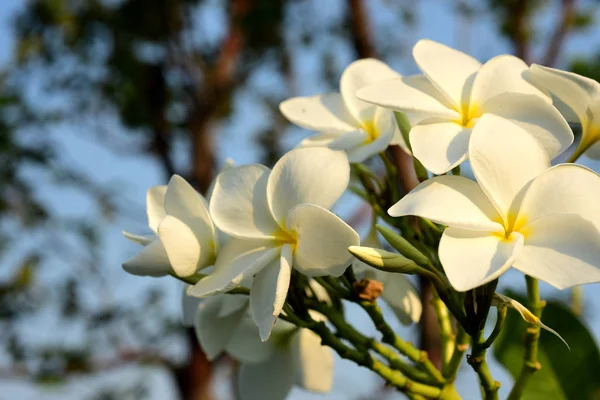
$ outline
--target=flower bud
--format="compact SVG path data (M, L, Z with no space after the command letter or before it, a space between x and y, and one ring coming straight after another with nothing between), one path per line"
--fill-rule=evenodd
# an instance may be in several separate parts
M430 264L430 260L417 249L413 246L405 239L390 229L384 227L378 224L376 227L390 245L400 253L417 264L426 267Z
M358 246L350 246L348 249L350 253L360 260L376 269L387 272L395 273L416 274L424 270L418 266L411 260L406 258L401 255L393 253L380 249Z

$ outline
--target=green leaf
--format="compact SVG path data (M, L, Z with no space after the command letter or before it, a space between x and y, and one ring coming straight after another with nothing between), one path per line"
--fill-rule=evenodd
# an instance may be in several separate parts
M558 331L571 346L570 352L558 338L543 330L540 337L538 359L543 368L531 376L524 393L523 400L544 400L548 399L559 400L600 400L600 353L593 337L583 323L563 304L557 301L549 301L543 312L542 322ZM501 334L495 343L493 348L495 358L515 377L519 375L523 364L524 346L523 338L527 326L518 313L510 311ZM508 296L526 304L526 299L521 295L514 293L507 293Z

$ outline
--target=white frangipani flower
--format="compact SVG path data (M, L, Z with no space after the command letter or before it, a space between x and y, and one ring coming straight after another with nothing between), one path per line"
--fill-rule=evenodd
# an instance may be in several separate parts
M573 142L573 135L566 121L552 105L549 98L523 78L529 67L521 60L511 55L501 55L493 58L483 65L475 59L459 51L429 40L420 40L413 49L413 57L424 75L399 78L374 84L357 91L359 99L385 107L405 112L408 117L418 121L410 131L409 138L414 156L428 169L436 174L444 174L467 159L469 140L472 130L483 115L492 114L507 118L523 128L540 142L552 158L566 149Z
M419 322L422 312L422 306L418 291L407 276L401 273L390 273L376 269L357 259L353 260L353 269L356 275L360 279L373 279L383 283L383 290L381 297L390 307L402 324L407 325ZM361 246L381 248L381 244L377 236L377 231L373 225L367 237L362 241Z
M469 149L469 158L477 182L458 176L441 176L425 181L388 210L390 216L416 215L447 226L439 245L439 257L452 286L457 290L465 291L484 284L497 278L512 266L524 273L544 281L560 289L575 285L600 281L600 176L587 168L573 164L563 164L550 168L550 161L546 152L537 141L512 122L493 115L484 115L474 128Z
M135 256L123 264L124 270L135 275L163 276L172 273L183 277L192 275L202 268L212 265L218 251L218 243L217 234L209 214L207 204L203 197L178 175L174 175L167 186L156 186L149 189L147 193L147 211L149 227L155 234L150 236L136 235L124 232L125 237L145 247Z
M585 155L593 159L600 159L600 118L600 84L596 81L577 74L535 64L530 67L533 82L551 93L564 104L556 104L569 122L581 123L582 138L577 149L582 152L588 150Z
M286 100L280 104L280 110L286 118L295 124L307 129L319 132L319 134L304 140L300 145L305 147L314 146L326 146L332 149L346 151L350 162L357 163L385 150L390 144L396 144L408 151L396 122L394 113L390 110L360 101L355 95L356 91L370 84L389 79L401 77L398 73L394 71L384 63L375 59L369 58L356 61L350 64L343 73L340 80L340 93L332 93L310 97L297 97Z
M203 297L227 291L240 284L244 278L254 276L250 297L251 314L260 331L261 339L266 340L285 302L290 281L292 267L308 276L341 275L351 262L352 256L347 252L348 247L359 243L358 234L341 219L328 210L338 199L346 189L349 181L349 165L346 153L322 147L295 149L285 155L277 162L272 170L259 164L241 166L222 173L217 177L210 205L211 215L218 228L233 238L221 249L213 274L201 280L188 291L191 296Z
M224 294L209 298L202 302L198 308L195 321L195 329L200 344L209 359L214 359L222 353L226 353L240 362L236 381L239 399L244 400L282 400L286 398L293 385L318 393L326 393L332 389L334 356L329 348L321 345L321 338L308 329L300 328L280 319L275 325L271 339L265 343L261 341L257 328L248 314L248 296ZM312 315L317 318L321 315Z

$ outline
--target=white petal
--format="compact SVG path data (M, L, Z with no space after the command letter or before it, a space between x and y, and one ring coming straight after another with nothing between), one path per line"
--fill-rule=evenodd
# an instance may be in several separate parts
M531 95L510 93L506 93L492 98L481 106L482 113L491 113L507 119L524 129L527 132L535 137L545 149L551 159L561 153L569 147L573 141L573 132L564 118L555 107L550 104L543 98L535 95Z
M272 356L276 349L275 342L263 342L260 337L256 325L247 313L241 319L239 316L239 322L225 348L225 351L235 359L243 363L258 363L263 362Z
M389 215L396 217L407 215L419 216L440 224L453 227L488 232L504 232L501 222L501 216L495 209L477 183L467 178L458 176L439 176L425 181L419 185L388 210Z
M372 141L365 141L355 148L347 150L348 158L351 163L360 163L373 156L384 151L390 144L397 128L396 122L392 112L379 107L378 106L375 114L376 122L375 126L378 136Z
M415 114L418 119L425 117L437 117L450 120L461 119L461 114L453 109L451 104L443 96L429 81L426 77L419 75L385 81L373 84L362 89L357 92L357 97L365 101L387 108L404 112L410 117Z
M594 94L600 90L600 86L597 82L574 73L569 72L533 64L530 69L534 77L535 82L548 90L570 108L579 118L579 122L584 126L587 120L586 113L587 108Z
M211 241L216 242L216 232L208 210L208 205L203 197L184 179L177 175L173 175L169 182L165 196L165 210L167 214L176 217L190 227L200 242Z
M382 297L392 309L402 324L407 325L419 322L422 312L422 305L420 299L419 292L408 278L404 274L390 273L384 273L384 288Z
M156 235L141 235L133 234L122 230L122 234L129 240L140 245L145 246L149 244L158 239Z
M577 215L563 214L555 214L542 217L524 226L521 230L525 237L525 244L515 263L514 267L525 273L548 283L560 289L576 285L600 281L600 233L595 225Z
M524 75L530 70L527 65L523 60L511 55L501 55L493 58L486 62L481 68L477 74L474 81L471 95L470 110L473 111L494 97L506 93L515 93L535 95L547 104L551 104L551 99L545 94L524 79Z
M237 381L238 390L237 397L241 400L284 400L293 386L295 378L295 372L292 354L288 351L277 351L267 361L257 364L241 364L239 368L239 373Z
M273 243L257 240L234 239L232 239L222 248L216 261L215 268L212 274L198 282L188 290L188 294L197 297L203 297L221 292L225 292L239 285L244 278L251 277L257 273L268 264L279 256L280 251L280 247L273 247Z
M475 75L481 67L481 63L472 57L466 54L436 42L424 39L417 42L413 49L413 56L418 66L424 74L438 90L445 94L446 98L453 103L457 110L461 110L462 104L467 104L470 86Z
M296 380L297 385L309 391L320 393L326 393L331 390L333 383L333 375L334 359L331 349L325 346L321 345L321 338L310 330L306 329L300 329L298 333L294 336L292 345L294 350L293 355L297 373Z
M368 134L362 129L358 129L338 136L327 144L327 148L328 147L333 150L347 150L352 149L360 145L365 142L368 138Z
M247 295L241 294L227 294L227 296L222 296L223 298L221 303L221 307L218 313L218 317L224 317L236 312L249 305L249 300Z
M523 246L523 235L515 231L506 239L500 235L453 228L447 228L444 232L440 241L439 252L440 261L452 286L459 291L466 291L482 285L495 279L510 268Z
M491 114L485 114L477 123L473 130L469 147L469 157L473 172L479 184L483 190L507 223L515 217L518 210L527 185L537 176L550 167L550 161L546 152L534 137L510 121Z
M190 327L194 325L197 309L202 299L195 298L187 295L187 290L192 285L183 284L181 293L182 307L182 326Z
M252 318L259 329L259 333L262 340L266 341L270 335L276 320L281 312L286 299L290 282L292 265L292 249L291 245L287 244L281 248L281 258L273 261L254 276L250 297L250 306Z
M127 272L134 275L145 276L154 276L156 277L168 275L172 270L165 250L160 240L155 240L155 241L144 247L132 258L123 263L122 267Z
M163 219L158 227L158 234L163 244L168 256L171 265L176 274L183 277L192 275L201 268L210 265L214 259L214 252L212 243L208 242L200 243L191 228L176 217L168 215Z
M561 164L547 170L534 180L529 187L524 197L516 224L520 226L544 216L555 214L574 214L591 221L600 228L600 189L600 176L595 172L583 166L572 164Z
M294 232L297 240L294 256L294 267L302 273L309 276L320 276L329 275L338 276L342 274L352 261L352 256L347 250L349 246L359 245L360 241L359 235L340 218L328 210L312 204L304 204L296 207L290 212L288 220L288 232Z
M269 176L267 186L267 195L268 203L273 215L281 227L285 227L285 221L290 210L297 205L306 203L315 204L328 209L335 203L346 189L349 183L350 171L348 159L344 152L323 148L316 147L314 148L302 148L293 150L284 155L275 165Z
M236 167L220 174L217 178L211 199L210 212L215 223L220 230L233 237L244 238L273 238L279 228L268 208L266 196L266 190L269 173L268 167L257 164Z
M331 141L335 139L340 137L340 134L318 134L306 138L301 141L296 147L327 147Z
M321 95L310 97L298 97L286 100L280 104L279 108L283 115L289 120L295 124L307 129L323 133L332 134L339 134L356 129L357 123L345 107L342 97L339 93L332 93L330 94Z
M240 320L244 316L242 311L224 318L218 318L217 315L221 305L221 296L206 299L198 306L194 325L197 338L208 359L213 360L223 352Z
M417 124L411 129L409 137L412 148L413 154L426 168L436 174L443 174L450 170L464 161L467 157L467 151L471 132L471 128L464 127L454 122L442 121L432 118L430 123Z
M359 124L365 121L374 119L375 108L373 105L360 100L356 96L357 91L362 88L374 83L400 77L400 75L381 61L372 58L368 58L355 61L348 66L343 73L340 80L340 89L343 100L348 110Z
M158 225L162 219L166 215L165 206L165 197L167 189L167 185L164 185L151 187L147 192L146 199L146 208L149 226L153 232L156 232Z

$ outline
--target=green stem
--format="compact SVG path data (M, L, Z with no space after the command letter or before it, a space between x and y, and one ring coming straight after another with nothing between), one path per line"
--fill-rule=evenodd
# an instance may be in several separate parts
M383 152L378 154L382 160L385 167L388 186L391 191L391 202L392 204L398 201L400 198L397 181L396 182L397 176L397 168L389 157L385 152Z
M500 333L503 327L507 314L507 307L504 305L499 305L497 308L497 318L496 323L492 332L488 338L483 344L483 347L487 349L491 346L496 339Z
M395 334L393 330L385 320L380 308L376 303L363 300L355 300L367 313L370 317L376 328L383 336L383 342L388 344L407 357L412 361L418 364L431 376L439 383L444 383L445 380L441 373L429 359L427 353L414 347L411 343L405 341Z
M573 313L577 316L583 315L584 301L583 286L576 286L571 289L571 309Z
M440 298L436 291L434 291L433 296L432 303L435 310L440 328L441 340L442 344L441 348L442 352L442 370L448 364L453 352L456 338L453 332L452 324L450 318L447 307Z
M470 342L470 337L462 326L458 325L454 351L450 360L447 364L445 369L443 370L443 374L445 378L450 379L456 376L465 353L468 350Z
M485 355L486 355L486 350L483 345L484 341L482 329L473 339L473 346L471 354L468 358L469 363L478 375L483 392L484 398L486 400L498 400L498 390L500 386L500 382L495 381L492 376L487 363Z
M530 324L526 331L525 338L525 349L524 362L522 368L508 397L507 400L517 400L521 398L531 375L542 368L537 358L540 332L540 328L538 325ZM528 303L530 311L538 318L541 318L542 311L545 306L545 302L540 300L538 280L529 276L526 276Z

